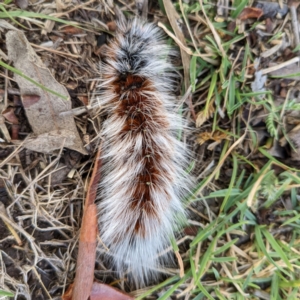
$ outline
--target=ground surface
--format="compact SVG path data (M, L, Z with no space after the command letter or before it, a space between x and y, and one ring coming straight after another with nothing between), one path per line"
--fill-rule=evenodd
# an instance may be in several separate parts
M149 1L147 17L165 30L169 43L180 49L181 57L175 63L182 75L178 97L183 97L185 115L192 129L182 137L193 149L192 173L196 180L194 195L188 199L189 225L178 236L177 243L184 267L184 276L180 278L178 269L169 269L161 280L142 290L135 290L126 285L126 279L119 281L99 259L96 264L95 276L98 280L122 289L139 299L300 299L300 262L299 147L300 143L299 44L299 11L297 1L207 1L164 1ZM81 108L89 105L100 74L97 67L105 41L113 35L116 17L114 5L128 17L137 15L136 3L132 1L48 1L6 0L0 4L0 183L0 298L23 299L59 299L74 279L75 274L78 240L84 200L98 141L96 137L101 129L101 121L96 112ZM51 132L54 122L61 122L60 118L69 120L59 134ZM74 115L60 115L64 104L75 111ZM42 104L36 111L24 111L37 102ZM38 87L44 92L44 98L36 96ZM33 59L36 54L44 65ZM33 50L26 52L29 42ZM72 102L64 102L68 94ZM51 112L44 107L54 107Z

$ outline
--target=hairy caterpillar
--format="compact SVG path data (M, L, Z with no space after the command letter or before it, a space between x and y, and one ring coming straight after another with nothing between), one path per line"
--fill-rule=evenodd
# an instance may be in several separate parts
M109 250L107 254L115 269L122 275L127 271L136 285L141 286L154 279L163 266L170 265L172 258L168 254L160 255L170 244L170 239L185 218L184 207L182 200L187 191L188 179L184 170L187 160L183 144L177 139L178 131L182 129L183 124L173 92L176 76L173 65L167 59L176 53L165 44L163 33L155 25L136 18L130 21L120 20L115 38L108 43L104 60L101 64L102 81L98 89L98 95L94 104L101 106L103 114L107 117L102 129L102 163L98 202L99 214L99 228L101 241Z

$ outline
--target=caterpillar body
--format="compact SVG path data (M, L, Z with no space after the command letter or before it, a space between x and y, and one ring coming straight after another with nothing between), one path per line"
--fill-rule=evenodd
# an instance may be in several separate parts
M142 286L155 279L162 267L172 264L172 258L169 254L161 255L170 244L170 239L180 227L185 217L184 206L182 200L187 191L189 180L184 170L187 160L185 147L178 139L178 133L183 127L183 121L178 112L178 103L173 95L173 91L177 75L168 57L175 55L174 50L165 44L163 32L153 24L136 18L130 21L120 20L115 37L107 45L105 58L100 67L102 77L95 104L101 106L101 110L106 117L102 131L101 178L98 200L100 238L107 251L108 259L122 277L127 272L137 286Z

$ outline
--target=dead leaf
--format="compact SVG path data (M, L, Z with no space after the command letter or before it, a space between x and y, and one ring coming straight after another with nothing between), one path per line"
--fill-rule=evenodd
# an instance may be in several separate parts
M288 7L286 4L282 5L282 8L278 2L264 1L255 1L254 6L262 10L264 18L271 18L278 17L283 18L288 12Z
M200 111L197 115L196 122L196 127L199 127L210 118L212 117L214 112L215 112L215 108L212 100L210 103L207 112L205 109Z
M129 295L118 290L108 285L94 282L90 296L90 300L134 300L134 298Z
M258 19L259 18L263 15L263 13L262 9L253 7L247 7L243 9L243 10L238 17L238 19L242 20L246 20L252 18Z
M16 115L15 114L15 110L13 107L9 107L3 111L2 114L5 119L12 124L11 127L11 139L13 140L17 140L19 136L19 132L20 128L19 121Z
M209 140L213 140L217 142L219 142L225 139L229 139L228 135L227 134L220 131L216 131L214 132L203 132L198 135L198 139L197 140L200 145L204 144L205 142Z
M96 255L96 239L98 230L97 223L97 208L95 204L87 206L84 213L80 234L79 249L78 253L76 271L76 275L74 283L72 300L86 300L90 296L93 284L94 274L94 270Z
M95 161L95 163L90 181L86 198L84 211L80 234L78 255L77 259L76 274L73 286L61 297L65 300L67 299L78 300L87 300L91 294L93 284L96 253L96 240L98 232L97 219L97 208L94 202L96 197L98 184L100 180L100 167L101 169L100 151L101 147L99 147Z
M23 146L28 149L34 151L45 153L50 153L57 149L61 149L63 147L69 148L77 151L81 153L86 154L85 149L75 148L78 140L78 134L72 131L65 129L64 130L52 131L48 133L40 134L37 138L33 135L29 136L24 142Z
M50 153L54 150L66 147L84 154L88 154L84 149L72 115L62 115L60 114L71 110L71 102L66 88L57 82L30 45L25 36L21 31L9 31L6 35L6 42L9 59L13 61L14 67L28 77L35 81L49 90L53 91L65 98L65 100L58 96L37 86L21 76L15 73L15 78L20 88L23 103L27 117L34 134L30 139L25 141L24 146L32 150L45 153Z
M7 121L13 124L19 124L19 121L14 112L15 109L13 107L9 107L3 111L2 114Z
M129 295L110 286L102 283L94 282L92 286L91 293L89 299L90 300L134 300L134 298ZM72 296L73 290L73 284L71 284L66 292L61 299L66 300L73 300Z

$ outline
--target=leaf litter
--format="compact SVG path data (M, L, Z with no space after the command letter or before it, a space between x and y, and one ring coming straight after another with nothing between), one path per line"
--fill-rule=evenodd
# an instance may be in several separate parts
M297 299L299 295L299 226L299 99L298 67L299 33L295 24L299 24L296 1L256 1L252 6L250 1L208 1L173 2L165 0L149 6L150 15L169 34L169 42L179 46L184 63L182 75L183 89L176 92L184 96L187 107L184 111L192 130L183 137L194 150L193 173L199 183L189 201L189 225L176 242L186 273L181 279L178 270L166 270L165 281L138 291L131 289L124 278L116 280L114 272L106 267L105 263L96 258L94 274L96 279L128 292L137 299L287 299ZM19 11L17 6L27 6L27 1L6 3L2 7L0 27L0 53L1 57L0 78L1 113L0 126L0 192L2 204L0 214L0 292L13 293L16 299L60 299L74 280L78 254L78 242L83 212L83 205L98 143L97 136L101 129L101 121L96 111L90 111L88 105L100 75L97 66L101 56L101 44L112 35L115 22L114 9L110 2L90 1L73 6L71 2L30 2L25 11ZM19 56L29 54L24 60L25 67L15 59L9 61L11 49L4 37L10 29L17 41L20 34L24 47L17 52ZM135 2L120 4L120 9L131 15L135 14ZM44 87L39 87L6 67L10 65ZM41 110L46 112L47 117L40 124ZM70 98L71 102L62 99L59 95ZM179 70L183 63L178 59ZM45 88L60 94L55 95Z

